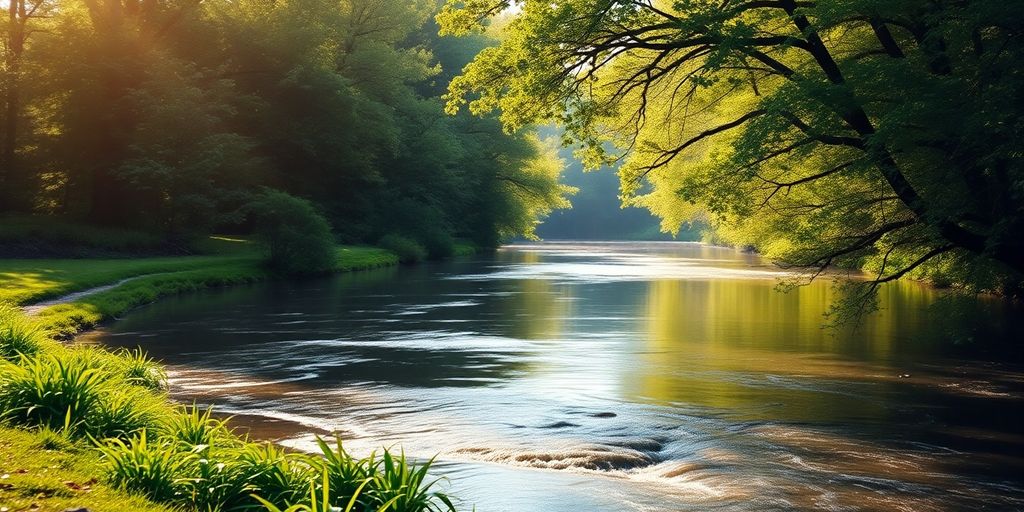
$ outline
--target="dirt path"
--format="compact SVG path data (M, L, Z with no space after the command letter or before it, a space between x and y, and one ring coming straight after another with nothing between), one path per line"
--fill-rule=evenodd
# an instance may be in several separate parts
M129 282L145 277L173 273L171 272L161 272L157 273L144 274L123 279L110 284L104 285L83 290L29 305L22 308L25 313L29 315L35 315L44 309L52 306L74 302L83 298L110 290Z

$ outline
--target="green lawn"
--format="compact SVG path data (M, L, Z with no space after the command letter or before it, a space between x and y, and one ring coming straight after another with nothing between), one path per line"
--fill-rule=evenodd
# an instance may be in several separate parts
M87 508L92 511L113 512L171 512L168 508L114 489L104 482L98 451L88 446L84 442L72 443L52 434L48 435L0 426L0 508L5 507L12 511L29 510L43 512L57 512L69 509Z
M0 301L24 305L82 290L115 282L125 278L154 273L187 271L258 262L259 256L252 253L247 255L221 256L192 256L127 259L30 259L0 260Z
M37 316L60 338L67 338L104 320L120 315L133 308L154 301L159 297L213 287L253 282L276 277L263 266L263 256L254 250L235 250L216 255L119 259L82 259L0 260L0 301L23 306L120 281L129 278L136 278L110 289L83 297L70 303L54 305L38 311ZM342 272L397 265L397 256L385 250L371 247L339 246L335 271Z

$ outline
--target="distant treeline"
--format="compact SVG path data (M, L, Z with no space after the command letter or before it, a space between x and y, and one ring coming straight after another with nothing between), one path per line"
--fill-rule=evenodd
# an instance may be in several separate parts
M505 134L497 121L464 114L447 116L440 97L451 77L492 41L483 35L457 39L440 38L432 17L440 7L434 0L167 0L13 0L4 30L0 121L0 212L29 212L100 224L139 228L179 239L218 230L247 230L272 211L253 215L253 209L283 202L253 201L274 189L309 201L342 241L377 241L386 236L408 238L438 254L450 250L455 236L485 247L532 232L538 218L565 204L566 188L558 184L559 164L555 153L530 132Z
M584 171L583 164L574 156L572 149L561 149L560 155L565 165L561 182L578 189L572 200L572 208L554 211L537 227L536 234L544 240L671 240L692 241L701 240L705 226L696 223L662 228L662 221L646 209L635 207L623 207L619 198L620 184L616 168L607 167L594 171Z

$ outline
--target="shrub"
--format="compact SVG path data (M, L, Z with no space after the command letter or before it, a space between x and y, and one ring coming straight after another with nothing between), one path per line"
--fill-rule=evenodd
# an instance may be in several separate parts
M320 273L332 270L336 259L336 249L329 224L314 208L310 202L273 189L267 189L249 204L248 210L256 224L255 229L256 234L269 249L269 262L272 268L280 272L290 274L301 274Z
M428 255L427 249L412 239L396 234L388 234L381 238L377 245L394 253L399 257L399 261L403 263L414 263L422 261L426 259Z
M440 229L430 229L423 233L419 238L426 249L429 257L432 259L441 259L449 257L455 254L456 245L454 240L449 233Z

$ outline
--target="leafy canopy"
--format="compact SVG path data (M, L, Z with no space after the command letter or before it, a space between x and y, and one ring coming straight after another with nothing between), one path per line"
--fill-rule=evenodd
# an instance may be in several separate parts
M620 178L625 204L647 207L663 219L663 230L674 231L684 222L707 217L723 241L752 246L784 264L808 269L814 274L834 265L872 270L874 280L850 289L868 300L878 284L909 274L939 276L978 288L1015 287L1024 271L1024 180L1020 155L1024 134L1021 20L1013 3L996 0L945 1L799 0L562 0L558 1L450 0L437 18L444 34L480 33L496 20L503 20L502 44L482 51L451 83L446 98L449 113L467 107L478 116L497 112L508 131L539 122L559 121L593 166L624 157Z

